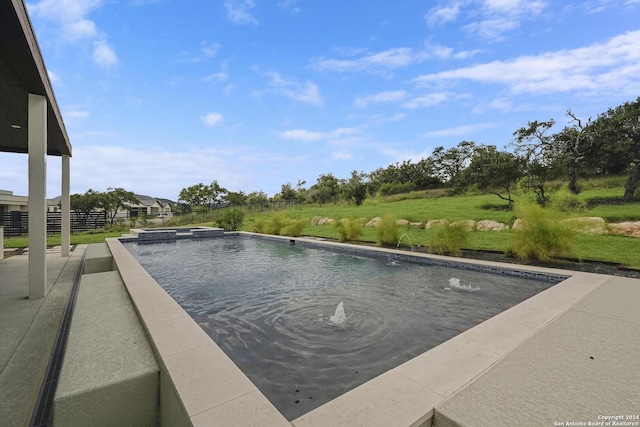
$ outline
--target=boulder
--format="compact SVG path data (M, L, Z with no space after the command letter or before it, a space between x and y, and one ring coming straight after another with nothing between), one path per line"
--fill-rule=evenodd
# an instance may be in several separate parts
M505 229L509 229L509 226L503 223L492 220L482 220L477 222L476 226L476 230L481 231L485 231L489 230L494 231L500 231Z
M368 227L376 227L382 220L382 218L378 216L371 219L371 220L367 222L365 226Z
M421 228L423 224L420 222L410 222L409 225L413 227L420 228Z
M409 225L409 221L405 219L396 219L396 224L401 226L405 226Z
M578 218L573 218L562 220L561 223L566 225L577 232L581 233L594 234L607 234L607 228L606 223L604 219L599 217L580 217Z
M609 224L609 229L612 233L635 237L640 237L640 221L636 221L634 222L625 222L619 223Z
M462 225L465 230L468 231L474 231L476 228L477 223L473 220L464 220L462 221L458 221L451 224L452 225L459 226L457 225Z
M320 218L317 225L321 226L326 225L331 225L335 223L335 220L332 218L324 217L326 218Z
M438 219L434 220L429 220L425 225L425 229L429 229L433 227L434 226L446 224L448 222L444 219Z

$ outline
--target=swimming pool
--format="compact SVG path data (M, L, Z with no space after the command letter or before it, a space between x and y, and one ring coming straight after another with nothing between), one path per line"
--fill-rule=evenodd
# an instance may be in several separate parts
M447 340L465 330L549 287L554 283L479 272L424 265L390 254L365 256L366 250L345 253L246 237L220 238L140 245L126 244L128 248L153 277L200 325L286 417L290 420ZM344 322L331 321L341 301L345 312Z

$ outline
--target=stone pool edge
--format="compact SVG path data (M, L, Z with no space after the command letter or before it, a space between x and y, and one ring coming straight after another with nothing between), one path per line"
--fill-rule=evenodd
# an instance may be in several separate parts
M155 281L137 262L118 239L106 239L115 263L152 345L161 368L160 425L209 425L214 421L225 425L322 426L341 425L430 426L434 408L495 364L606 281L610 276L537 267L516 267L512 265L416 253L409 255L445 263L453 262L490 268L516 269L544 275L563 276L567 279L469 330L290 422L286 420L266 398L189 316ZM267 236L293 244L320 245L352 251L353 245L302 238ZM400 251L377 248L365 248L383 254L407 254ZM235 232L229 234L265 237L251 233Z

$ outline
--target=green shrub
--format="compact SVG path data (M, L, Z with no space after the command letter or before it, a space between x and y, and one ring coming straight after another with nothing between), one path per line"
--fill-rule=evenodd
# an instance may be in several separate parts
M412 182L408 182L404 183L384 183L380 185L379 193L381 196L385 196L397 194L401 194L408 193L415 190L415 184Z
M435 232L429 244L429 251L436 254L458 256L462 254L462 248L466 243L469 233L466 226L463 222L452 224L446 221L442 224L435 226Z
M562 212L571 213L580 212L584 212L587 208L587 204L582 200L575 195L567 191L560 191L553 195L552 202L552 207Z
M164 225L166 227L176 227L179 225L181 225L180 221L180 217L177 217L173 216L165 220Z
M139 216L137 220L137 225L141 228L146 228L152 226L152 222L146 214L142 214L144 215Z
M574 240L576 235L574 231L559 222L557 216L552 211L533 204L516 206L516 213L520 221L517 227L513 230L512 235L513 242L512 251L519 259L531 261L535 260L542 261L547 261L554 256L563 256L570 255Z
M335 224L340 236L339 238L340 242L354 241L358 240L362 234L362 226L361 221L349 219L350 218L343 218L343 219L336 221Z
M236 208L226 210L221 214L217 220L218 226L223 228L226 231L238 231L242 223L245 215L243 211Z
M386 246L395 247L399 239L399 227L393 214L386 214L381 220L375 228L377 236L377 244L380 246Z

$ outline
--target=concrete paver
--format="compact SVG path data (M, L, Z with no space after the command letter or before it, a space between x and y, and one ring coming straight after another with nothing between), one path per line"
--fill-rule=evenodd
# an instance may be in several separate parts
M41 299L28 299L28 255L16 255L0 261L0 351L0 424L7 427L28 425L49 360L70 291L78 269L84 248L78 246L67 259L61 256L59 248L47 250L47 295Z

